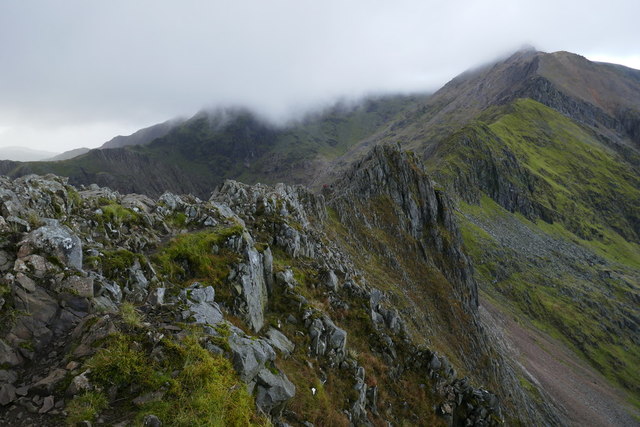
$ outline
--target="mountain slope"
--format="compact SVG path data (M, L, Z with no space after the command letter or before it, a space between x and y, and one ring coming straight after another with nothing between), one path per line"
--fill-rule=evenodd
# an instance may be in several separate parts
M329 201L301 187L248 185L226 180L207 201L165 193L158 201L137 194L120 195L107 188L75 189L55 176L1 179L0 254L0 318L1 406L0 422L15 425L56 425L101 419L106 423L139 422L150 417L168 425L248 424L267 425L267 417L275 423L348 425L355 424L500 425L502 417L522 423L541 421L558 424L554 409L528 398L492 343L486 340L477 318L476 286L460 238L450 200L435 187L416 158L388 147L376 147L361 164L354 165L343 179L342 192L331 194ZM361 264L364 246L388 246L385 265ZM499 384L501 399L478 384ZM387 244L401 232L409 244ZM44 409L29 410L42 401ZM372 249L370 257L384 255Z
M418 140L408 143L426 154L429 167L449 190L459 198L459 209L465 243L477 268L479 284L489 298L561 339L610 379L628 390L637 400L639 395L637 371L640 338L638 301L640 277L639 215L640 201L639 158L633 125L623 126L625 116L634 124L634 111L640 99L625 95L638 90L637 72L603 64L588 64L577 74L575 65L587 61L575 54L534 54L527 63L539 69L511 95L467 118L462 126L453 126L450 136L420 145ZM512 67L529 70L518 56ZM506 68L513 58L497 69ZM594 83L585 89L586 80ZM592 75L602 71L598 80Z
M86 153L90 151L90 149L89 148L81 147L83 148L79 148L67 151L57 155L51 158L45 159L47 161L53 161L68 160Z
M126 136L117 136L106 142L100 147L101 149L120 148L128 146L141 145L147 144L157 138L163 137L173 129L181 124L185 120L177 118L165 122L141 129L130 135Z

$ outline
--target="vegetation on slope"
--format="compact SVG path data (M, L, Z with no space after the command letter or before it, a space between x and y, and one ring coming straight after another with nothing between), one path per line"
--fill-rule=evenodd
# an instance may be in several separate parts
M553 110L529 99L520 99L510 105L485 111L480 120L452 136L431 161L441 179L461 196L460 206L464 242L474 261L479 281L485 290L501 301L517 308L542 328L563 339L609 378L637 394L640 381L636 367L640 364L640 350L635 330L640 314L637 308L640 278L640 178L634 166L636 159L623 159L592 132Z
M70 426L85 420L93 421L98 414L106 410L110 418L117 419L137 414L136 419L141 424L145 415L153 414L162 419L164 425L181 426L205 425L210 426L242 426L254 424L266 425L266 420L256 417L253 399L248 392L245 384L241 382L228 359L220 355L214 355L200 345L196 335L188 335L181 342L167 338L156 344L151 337L157 334L142 327L129 325L129 329L109 336L94 355L84 362L84 368L88 370L88 376L94 389L78 395L69 403L67 421ZM144 399L130 403L137 395L145 395ZM107 396L105 392L116 393L117 398ZM162 360L152 355L163 355Z

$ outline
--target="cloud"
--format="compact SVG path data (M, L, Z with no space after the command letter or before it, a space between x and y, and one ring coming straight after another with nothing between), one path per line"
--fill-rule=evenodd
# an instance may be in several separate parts
M634 19L640 15L640 6L635 2L613 0L605 3L589 1L542 2L460 0L451 2L356 0L299 0L179 1L152 0L95 2L76 0L18 2L11 0L0 3L0 115L3 125L13 129L0 135L0 145L9 145L12 141L50 149L65 149L86 145L98 145L113 136L179 115L188 115L207 105L244 104L275 120L327 102L339 96L356 97L371 93L422 91L436 89L458 73L529 43L544 51L567 50L588 56L594 54L614 58L636 56L640 30ZM65 135L46 140L47 134Z

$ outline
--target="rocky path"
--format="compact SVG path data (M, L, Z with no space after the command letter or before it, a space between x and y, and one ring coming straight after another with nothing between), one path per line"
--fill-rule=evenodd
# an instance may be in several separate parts
M625 401L623 393L612 387L605 378L572 353L564 344L542 332L523 326L517 322L513 315L504 311L484 298L480 298L481 312L494 324L502 328L507 339L519 356L519 360L526 369L543 387L555 402L566 410L569 425L580 426L640 426L640 418L635 418L630 414L635 413L636 417L640 417L640 412Z

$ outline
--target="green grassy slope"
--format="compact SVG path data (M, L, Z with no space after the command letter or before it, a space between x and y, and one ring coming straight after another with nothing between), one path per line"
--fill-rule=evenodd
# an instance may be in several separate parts
M520 312L541 328L562 339L609 378L632 392L637 399L640 394L640 337L638 331L640 320L640 177L633 165L638 159L624 159L596 137L594 133L552 109L529 99L520 99L509 105L488 110L476 122L450 137L430 161L442 180L461 196L459 207L465 245L475 263L478 281L489 295Z

